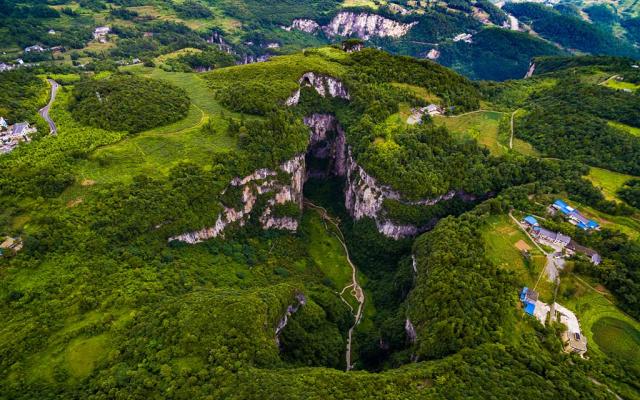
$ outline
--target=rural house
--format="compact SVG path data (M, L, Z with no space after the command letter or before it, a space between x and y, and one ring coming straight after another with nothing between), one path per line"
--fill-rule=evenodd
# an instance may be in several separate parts
M592 264L597 265L601 264L601 258L599 254L594 250L590 248L583 246L579 244L572 239L569 244L565 248L565 250L568 255L573 255L577 253L585 255L589 259Z
M570 206L562 200L557 200L551 205L551 210L558 210L573 224L584 230L597 230L600 228L598 223L594 221L587 218L583 215L576 209Z
M540 242L547 243L551 245L557 245L561 247L567 246L571 242L571 237L560 233L548 230L539 226L534 226L532 232L534 237L536 237Z
M564 325L565 325L567 329L562 335L562 339L565 352L573 352L582 355L587 352L587 344L586 337L581 333L578 319L574 313L557 303L554 303L553 308L556 315L556 319Z

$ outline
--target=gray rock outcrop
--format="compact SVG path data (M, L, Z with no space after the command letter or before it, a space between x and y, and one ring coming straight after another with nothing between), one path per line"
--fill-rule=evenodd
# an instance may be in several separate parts
M307 72L298 80L300 87L285 101L285 105L290 106L294 106L299 103L302 87L311 87L322 97L342 98L340 99L350 100L349 92L343 82L334 77L313 72Z
M374 37L385 38L383 37L398 38L406 35L418 22L404 23L375 14L363 12L358 13L347 11L342 11L337 14L326 26L321 26L315 21L308 19L295 19L289 27L281 27L288 31L297 30L313 34L317 33L321 31L328 37L332 38L337 36L348 37L357 37L364 40L368 40Z

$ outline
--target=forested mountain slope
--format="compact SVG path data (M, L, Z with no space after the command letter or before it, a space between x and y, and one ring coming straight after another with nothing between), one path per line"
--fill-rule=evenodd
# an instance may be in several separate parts
M173 70L201 70L239 63L262 61L275 55L288 54L303 48L338 43L347 38L363 39L368 45L399 54L435 60L473 79L503 80L521 78L527 73L531 59L538 56L581 53L638 57L638 16L629 5L615 6L565 3L549 6L533 3L507 3L501 8L487 0L455 0L436 2L394 1L347 1L327 0L312 2L297 0L191 0L183 2L160 0L109 1L105 0L22 2L18 0L1 0L0 5L0 61L15 63L19 58L26 62L52 61L56 64L81 66L100 69L114 61L124 64L139 60L147 63L158 62ZM108 34L95 36L95 29L102 26L110 28ZM33 51L24 51L31 46L41 46ZM187 48L186 54L173 52Z

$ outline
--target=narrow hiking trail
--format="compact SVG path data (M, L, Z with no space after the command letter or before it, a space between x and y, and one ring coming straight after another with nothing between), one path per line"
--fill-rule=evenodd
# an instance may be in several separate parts
M327 221L335 227L334 235L338 238L345 252L346 258L352 270L352 280L350 285L345 286L339 294L342 301L346 303L352 311L354 318L354 323L350 328L348 333L345 358L346 360L346 370L348 371L353 368L351 361L351 352L353 331L362 319L363 312L365 301L365 294L357 279L357 268L352 261L342 233L337 222L332 218L324 208L316 205L305 198L304 204L309 207L319 212L325 223L325 228ZM343 298L343 293L350 288L350 294L355 298L358 303L358 308L354 314L353 308L349 302Z
M51 107L56 97L57 91L59 87L58 83L52 79L47 79L51 86L51 90L50 99L47 105L39 110L39 115L48 123L50 130L50 135L57 135L57 128L53 120L50 118L49 113Z

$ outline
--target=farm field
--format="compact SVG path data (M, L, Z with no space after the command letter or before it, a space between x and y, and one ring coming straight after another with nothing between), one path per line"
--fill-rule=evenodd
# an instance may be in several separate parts
M616 128L627 132L635 136L640 136L640 128L634 127L620 123L612 121L607 122L611 126Z
M629 82L621 81L618 80L613 78L611 78L607 80L602 84L613 89L622 90L636 91L640 89L640 85L634 84Z
M553 284L545 278L538 279L546 263L546 258L506 214L489 218L482 231L482 236L484 240L488 257L497 265L514 273L519 285L534 288L538 282L537 289L540 293L542 298L547 301L551 301L553 294ZM517 246L529 248L530 259L525 258Z
M593 185L601 190L607 200L613 200L620 201L617 195L617 191L629 180L634 178L634 176L615 172L597 167L591 167L589 174L585 177L593 183Z
M640 323L619 310L608 298L605 289L601 286L588 285L586 281L578 278L574 275L563 277L559 290L559 302L575 312L580 322L582 332L586 335L589 348L588 353L616 358L620 361L635 363L636 368L640 368L640 358L638 354L640 347Z
M442 125L448 128L452 134L463 137L476 139L482 145L489 149L492 154L497 155L505 154L508 150L507 146L500 141L499 134L499 127L501 119L507 114L494 111L481 111L458 116L446 117L437 115L434 119L436 124Z

